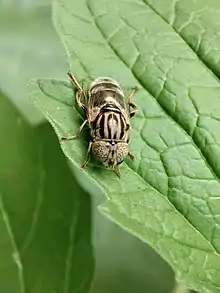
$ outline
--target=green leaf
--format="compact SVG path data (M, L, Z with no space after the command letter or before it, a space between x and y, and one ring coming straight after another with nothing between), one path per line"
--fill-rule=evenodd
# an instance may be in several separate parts
M173 28L196 53L204 64L210 68L219 78L220 76L220 54L219 50L220 44L219 32L220 28L219 17L220 19L219 0L212 0L208 2L206 0L194 1L190 0L180 1L175 1L169 0L163 1L157 0L151 1L145 0L146 5L153 9L169 24L173 27Z
M34 1L30 0L24 1L19 1L13 0L11 1L4 1L0 3L0 69L0 89L7 94L19 110L28 121L33 124L37 124L43 121L44 117L33 105L28 98L26 88L26 84L29 79L36 76L45 78L50 77L58 78L63 78L67 70L65 59L64 51L52 25L51 18L51 5L45 1L40 5L39 1Z
M0 95L0 107L1 111L0 120L1 147L0 158L0 256L0 292L9 293L24 292L28 293L69 292L88 292L93 278L94 262L91 241L91 228L90 197L77 183L68 167L64 156L61 152L55 136L48 125L43 125L38 128L30 128L4 97Z
M118 179L115 174L97 166L92 162L84 173L86 177L96 183L107 197L107 203L101 209L107 216L127 230L151 245L157 252L167 260L174 270L178 279L189 287L202 292L219 292L220 286L220 230L219 226L220 204L220 137L219 133L220 119L220 88L219 81L177 32L150 6L142 1L104 1L98 0L82 1L58 0L54 7L54 21L68 54L72 72L80 80L86 78L94 78L98 76L110 76L117 79L124 87L129 88L136 85L140 88L134 99L140 109L138 116L132 119L132 136L131 149L137 159L132 163L128 158L121 168L122 180ZM73 91L69 82L38 80L29 83L29 91L35 102L44 113L56 131L58 137L75 133L80 124L80 116L74 107ZM81 139L62 143L62 150L75 166L79 168L84 159L88 140L82 137Z

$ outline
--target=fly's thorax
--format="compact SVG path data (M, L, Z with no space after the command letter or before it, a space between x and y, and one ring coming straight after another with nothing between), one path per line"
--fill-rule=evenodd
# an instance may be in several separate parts
M115 141L122 140L127 142L129 139L129 132L130 126L129 121L120 111L120 110L110 108L106 108L98 114L95 120L92 125L92 137L95 139L107 139L112 141L114 140Z
M107 98L102 106L91 106L87 108L87 118L89 122L89 124L94 124L98 118L98 117L104 113L114 111L112 112L121 113L123 116L128 117L129 117L126 110L120 106L120 104L115 101L111 101L113 100L111 98Z
M98 161L102 162L105 166L109 168L113 168L123 162L123 161L126 157L128 155L129 149L129 145L128 143L124 141L118 142L112 141L98 140L93 142L92 147L92 151L94 156Z
M90 125L91 127L94 123L94 121L96 121L98 115L100 115L100 109L101 111L100 107L88 107L87 110L87 118Z

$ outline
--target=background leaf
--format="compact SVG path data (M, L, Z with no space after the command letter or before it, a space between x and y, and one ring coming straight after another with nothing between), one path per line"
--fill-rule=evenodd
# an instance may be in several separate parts
M43 77L56 77L63 78L68 68L65 59L65 54L58 37L52 25L51 18L51 8L50 1L42 1L36 0L20 1L13 0L9 1L1 1L0 6L0 69L0 84L1 90L5 92L11 99L25 119L32 124L37 124L43 121L43 116L33 105L27 97L26 84L29 79L34 76Z
M92 196L93 210L93 241L96 264L96 271L93 286L92 293L123 293L121 292L131 293L136 292L141 293L145 293L147 288L153 293L190 293L185 287L185 291L177 289L173 291L175 283L173 271L169 265L148 245L129 233L123 230L117 225L102 215L96 207L102 203L103 203L103 194L99 188L88 180L85 180L85 175L81 170L78 172L74 172L78 181ZM70 163L73 170L74 166Z
M59 0L56 4L54 11L55 23L67 49L71 66L79 79L101 75L110 75L126 86L138 85L140 89L136 97L136 101L140 108L139 116L132 121L133 133L132 149L136 156L136 160L133 164L128 160L122 167L122 181L117 180L113 174L91 165L84 174L92 177L99 185L107 196L108 202L102 211L126 229L152 245L172 266L178 278L185 281L187 285L202 292L218 292L220 285L220 277L218 268L220 264L219 251L220 247L219 234L219 221L218 216L220 211L219 198L220 191L219 178L219 141L218 128L220 119L219 114L219 82L178 34L148 5L141 1L114 1L110 3L106 1L83 1L72 2ZM66 83L40 81L30 84L31 95L52 124L59 136L73 133L79 124L77 112L72 109L72 91ZM85 142L80 140L63 144L63 151L77 167L82 163L85 151Z
M0 96L0 107L1 111L0 122L1 143L0 164L0 231L1 235L0 242L1 261L0 266L0 291L6 293L27 292L31 293L66 292L88 292L93 278L94 262L91 244L91 214L90 197L78 184L72 175L60 150L55 136L48 125L44 125L35 129L28 126L3 95Z

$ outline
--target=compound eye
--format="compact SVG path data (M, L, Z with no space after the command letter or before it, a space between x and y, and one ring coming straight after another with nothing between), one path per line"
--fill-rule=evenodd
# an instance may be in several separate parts
M97 141L92 144L92 150L94 155L96 159L102 162L105 162L108 158L109 150L109 146L106 142L98 141Z
M124 159L127 155L129 150L128 144L125 142L119 142L117 145L117 159L118 163L117 163L118 165L122 163Z

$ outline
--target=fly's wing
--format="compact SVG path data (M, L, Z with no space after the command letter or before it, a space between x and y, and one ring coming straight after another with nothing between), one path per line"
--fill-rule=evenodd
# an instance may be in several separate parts
M85 106L86 109L88 106L88 101L89 97L88 96L89 86L88 86L90 82L91 82L89 77L82 79L79 81L78 82L80 85L82 89L83 93L80 98L81 103Z
M86 80L83 80L82 83L83 94L82 97L82 102L85 106L86 109L88 106L89 95L88 92L88 86Z
M105 103L106 102L105 100L107 96L106 91L106 90L101 89L103 90L93 91L91 94L90 92L89 103L91 107L97 107L101 108Z

